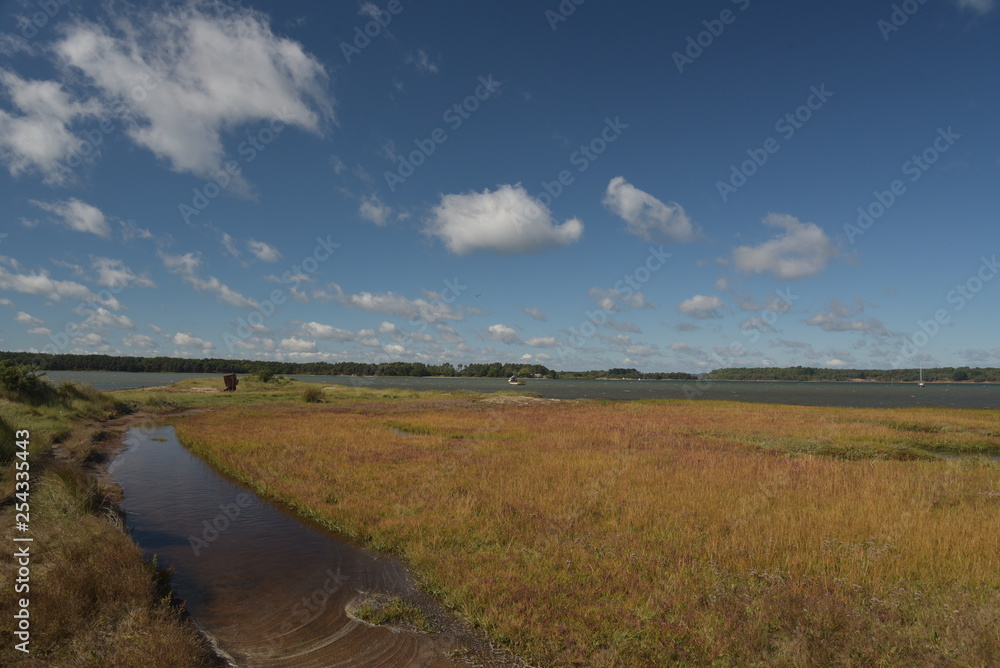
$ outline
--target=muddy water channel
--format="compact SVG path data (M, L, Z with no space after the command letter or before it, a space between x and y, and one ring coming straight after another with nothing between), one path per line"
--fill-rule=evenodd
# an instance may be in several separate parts
M125 491L123 506L132 536L150 558L155 555L159 566L173 568L171 583L176 596L186 601L187 610L237 666L337 666L436 667L469 665L450 656L471 652L470 658L491 665L506 665L483 641L474 637L413 586L405 566L397 560L376 555L326 531L307 524L220 475L180 445L171 426L129 430L126 450L116 458L109 470ZM349 616L346 610L365 593L393 594L418 603L441 633L423 633L403 627L370 626Z

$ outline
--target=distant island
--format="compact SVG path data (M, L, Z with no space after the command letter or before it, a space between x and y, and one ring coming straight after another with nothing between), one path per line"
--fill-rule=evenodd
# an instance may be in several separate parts
M88 371L197 373L291 375L450 377L506 378L514 375L527 378L635 380L668 380L826 382L918 382L920 369L841 369L794 366L782 368L763 367L722 368L700 375L681 372L641 372L633 368L580 371L557 371L538 364L492 362L488 363L430 365L418 362L365 363L361 362L313 362L305 363L204 358L149 357L8 352L0 351L0 359L46 371ZM984 368L963 366L922 369L924 382L1000 382L1000 368Z

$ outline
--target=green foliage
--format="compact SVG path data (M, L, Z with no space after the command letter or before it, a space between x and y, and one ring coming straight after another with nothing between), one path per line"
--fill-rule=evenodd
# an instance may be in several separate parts
M39 405L50 403L56 396L55 388L45 380L36 367L15 363L8 360L0 360L0 391L8 399L32 405Z
M13 461L17 450L15 443L15 431L1 415L0 417L0 465L5 465Z
M264 383L271 381L275 374L273 370L267 365L261 364L253 365L250 375L253 378Z
M303 400L307 403L323 403L323 391L321 387L315 386L311 386L303 389Z

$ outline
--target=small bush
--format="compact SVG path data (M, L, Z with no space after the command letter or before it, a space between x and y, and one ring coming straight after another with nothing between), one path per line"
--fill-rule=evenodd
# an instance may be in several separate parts
M52 402L57 394L54 387L43 378L44 374L38 372L37 367L15 364L7 360L0 360L0 392L11 400L37 406Z
M323 390L319 387L308 387L303 392L303 400L307 403L323 403Z
M13 461L16 453L15 436L15 431L0 415L0 465L5 465Z
M273 372L268 366L261 364L253 366L250 373L250 377L264 383L268 383L274 376Z

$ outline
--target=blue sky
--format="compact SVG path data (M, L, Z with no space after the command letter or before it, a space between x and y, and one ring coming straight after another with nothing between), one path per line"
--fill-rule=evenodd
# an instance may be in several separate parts
M714 3L502 2L251 2L88 3L0 1L0 191L3 195L0 247L0 348L7 350L321 361L532 362L563 370L618 367L699 372L719 367L800 365L860 368L1000 365L997 213L1000 173L1000 9L993 0L809 3L720 0Z

